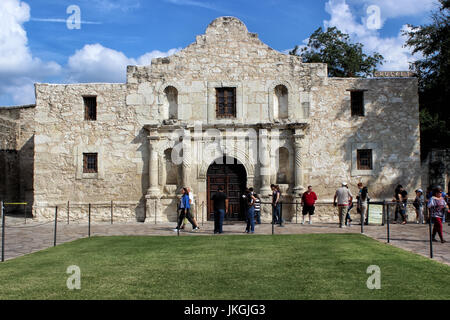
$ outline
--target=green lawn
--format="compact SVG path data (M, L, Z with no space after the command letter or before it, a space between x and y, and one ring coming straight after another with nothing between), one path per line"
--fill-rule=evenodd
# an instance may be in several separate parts
M310 235L274 235L151 237L97 237L79 240L8 261L0 264L0 299L290 299L450 299L450 267L409 252L383 244L364 236L356 234L316 234ZM378 265L381 270L381 290L369 290L365 284L369 276L366 272L368 265ZM78 265L81 269L81 290L68 290L66 268L71 265Z

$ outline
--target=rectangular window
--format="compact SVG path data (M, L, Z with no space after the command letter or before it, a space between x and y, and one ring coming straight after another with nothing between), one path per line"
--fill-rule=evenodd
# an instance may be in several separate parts
M222 88L216 88L216 118L231 118L236 117L236 88L231 87L226 87Z
M372 155L372 149L358 149L357 152L357 169L360 170L372 170L373 168Z
M96 153L83 153L83 173L97 173L98 171L98 154Z
M364 91L351 91L351 115L354 116L364 116Z
M85 96L84 98L83 96L85 111L85 120L89 120L91 121L96 120L97 112L97 107L96 96Z

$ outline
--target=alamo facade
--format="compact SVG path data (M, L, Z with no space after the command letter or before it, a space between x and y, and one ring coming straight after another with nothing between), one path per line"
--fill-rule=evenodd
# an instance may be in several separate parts
M150 66L128 66L126 84L35 84L36 105L0 109L0 170L4 171L0 183L0 195L6 200L26 200L34 217L39 220L53 219L55 205L64 206L70 201L72 214L81 218L86 217L87 203L102 205L114 200L116 219L154 223L176 220L176 207L180 186L191 186L198 209L202 203L209 219L212 213L210 196L220 185L224 186L230 199L231 218L241 219L243 206L239 198L246 186L255 188L265 201L270 201L270 184L281 185L284 202L297 202L301 193L310 184L322 202L332 201L335 190L345 180L355 194L357 182L367 183L372 200L391 200L394 186L400 182L411 193L421 185L419 114L417 79L409 77L329 78L326 63L301 63L301 58L280 53L260 41L256 33L250 33L241 21L232 17L219 17L207 27L205 34L197 36L194 43L170 57L153 59ZM287 205L283 207L283 217L289 221L294 215L295 207ZM107 210L96 209L98 219L109 214ZM272 213L265 209L263 219L269 222Z

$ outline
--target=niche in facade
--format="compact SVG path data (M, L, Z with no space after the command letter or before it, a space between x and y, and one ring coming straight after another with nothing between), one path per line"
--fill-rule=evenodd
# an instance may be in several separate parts
M273 106L274 108L273 112L274 116L274 119L287 119L288 117L288 89L283 85L277 85L274 90L274 94L273 95L274 101Z
M164 93L165 98L166 116L167 119L178 119L178 91L175 87L171 86L169 86L165 88Z
M278 166L277 170L276 183L279 184L288 184L292 182L292 166L290 160L290 154L288 149L284 147L280 147L278 150L277 155Z
M177 185L178 175L178 167L172 160L172 148L168 149L167 148L164 152L165 175L165 184L168 185Z

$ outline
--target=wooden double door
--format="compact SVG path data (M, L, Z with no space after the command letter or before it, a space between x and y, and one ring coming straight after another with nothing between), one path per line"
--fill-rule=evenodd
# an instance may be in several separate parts
M238 163L236 159L224 158L221 164L215 162L208 167L207 176L207 196L208 220L214 220L214 210L213 212L214 204L212 199L211 201L212 196L217 192L220 186L222 186L228 198L228 213L225 217L226 220L245 220L245 201L242 197L245 191L247 179L246 178L246 172L244 166Z

